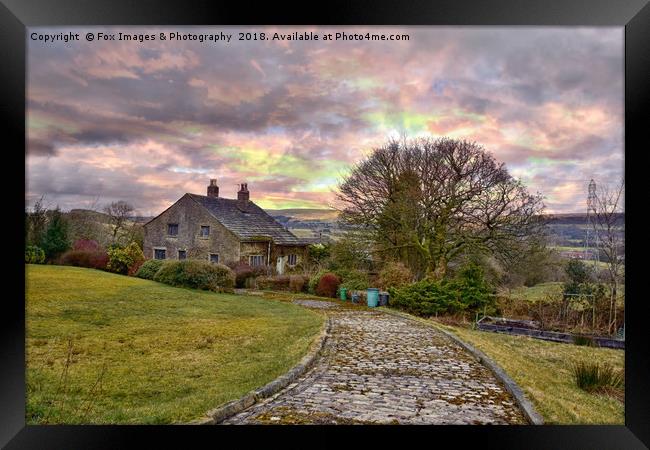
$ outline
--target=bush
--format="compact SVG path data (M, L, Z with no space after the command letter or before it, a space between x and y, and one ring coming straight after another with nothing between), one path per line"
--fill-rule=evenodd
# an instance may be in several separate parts
M128 269L127 275L130 276L135 276L144 262L144 259L137 259Z
M461 269L457 277L451 284L451 288L455 290L460 294L462 302L465 308L473 311L494 305L496 300L492 288L485 279L483 269L476 264L470 263Z
M143 262L143 263L138 270L135 275L137 277L149 280L153 280L156 273L162 266L164 262L163 260L151 259Z
M448 289L445 283L425 279L419 282L400 288L389 288L390 302L391 306L404 310L410 313L422 316L428 316L454 312L462 309L462 305L459 300L455 296L451 289Z
M108 250L108 260L107 269L113 272L126 275L130 273L130 269L135 265L136 266L140 264L144 261L144 255L141 249L137 243L132 242L124 248L113 246Z
M259 289L266 290L285 291L289 290L290 281L290 277L285 275L279 275L277 276L263 276L257 278L257 285Z
M107 252L101 249L96 251L80 250L71 250L66 252L60 257L59 262L60 264L65 265L89 268L102 270L106 270L109 258Z
M495 300L490 288L483 278L482 270L477 265L469 265L459 272L458 279L436 281L427 279L399 288L389 288L391 305L417 315L426 316L445 314L454 314L467 311L475 311L488 307L493 308Z
M290 275L289 280L289 290L296 293L303 292L307 286L307 281L308 283L309 278L303 275Z
M103 250L99 243L97 241L88 239L78 239L73 243L72 250L84 251L91 252L98 252Z
M154 275L153 280L159 282L179 287L183 287L221 292L232 291L235 284L235 275L233 271L225 265L210 263L206 261L188 260L182 260L180 261L165 261L161 268Z
M322 276L327 273L331 273L330 271L326 270L320 270L309 278L308 285L308 292L315 295L316 293L316 289Z
M242 288L250 286L253 284L252 282L255 277L265 274L266 272L265 268L261 267L253 267L248 264L244 262L240 261L240 262L229 263L228 267L234 271L235 277L235 286L238 288Z
M312 244L307 247L308 251L308 255L311 260L317 263L320 263L330 256L330 244L316 243L318 244Z
M364 272L356 270L351 270L342 275L339 273L336 274L341 278L342 282L340 286L341 288L345 288L349 291L358 290L364 290L371 286L370 285L368 275Z
M335 297L339 286L341 282L338 276L332 273L325 273L320 279L317 286L316 285L315 293L320 296L327 297Z
M389 288L399 288L405 286L413 281L413 275L410 269L400 262L388 262L381 271L379 275L379 286L385 290Z
M37 246L30 245L25 248L25 263L30 264L42 264L45 259L45 254L44 250Z
M588 392L607 392L608 389L619 389L623 384L623 378L622 374L614 370L612 366L606 363L602 367L599 363L585 362L578 362L572 366L573 375L576 385L580 388Z
M64 252L70 248L70 243L68 239L68 224L58 208L53 211L44 236L42 240L41 245L45 253L47 258L51 261L60 256Z

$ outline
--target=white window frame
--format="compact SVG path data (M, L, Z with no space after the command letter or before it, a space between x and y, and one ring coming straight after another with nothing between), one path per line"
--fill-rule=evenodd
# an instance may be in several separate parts
M152 250L152 259L157 259L156 256L156 250L163 250L165 253L165 258L161 259L162 260L166 260L167 258L167 251L166 247L153 247Z
M249 255L249 266L254 267L259 267L264 266L264 255ZM260 264L258 265L253 265L252 263L252 259L259 257L260 259Z

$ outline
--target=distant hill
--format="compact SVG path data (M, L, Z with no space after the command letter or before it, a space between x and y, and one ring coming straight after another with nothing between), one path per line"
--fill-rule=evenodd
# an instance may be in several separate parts
M580 224L578 225L586 224L587 218L587 213L566 213L564 214L548 214L544 215L548 220L548 224L563 224L567 225L572 224ZM618 222L623 222L625 218L625 213L616 214Z
M110 217L106 214L102 212L92 210L84 209L72 209L68 212L64 214L75 217L80 217L84 216L89 218L96 222L103 223L110 223Z
M291 218L297 220L307 220L330 221L335 221L338 216L338 211L330 209L317 209L295 208L293 209L266 209L265 211L270 215L276 217L282 216Z

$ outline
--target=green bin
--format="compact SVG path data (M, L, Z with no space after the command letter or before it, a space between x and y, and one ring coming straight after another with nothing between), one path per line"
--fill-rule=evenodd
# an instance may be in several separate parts
M367 303L368 307L378 307L379 289L375 288L374 288L368 288L367 291Z
M340 298L342 301L346 301L347 297L346 298L347 289L342 287L341 289L340 287Z

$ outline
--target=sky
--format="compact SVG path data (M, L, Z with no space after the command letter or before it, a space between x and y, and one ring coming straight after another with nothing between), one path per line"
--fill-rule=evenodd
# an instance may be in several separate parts
M353 165L392 137L448 137L471 140L483 146L533 193L542 193L549 214L586 211L587 186L591 177L601 184L614 185L623 178L623 28L530 27L117 27L58 28L28 29L26 192L26 208L44 194L46 204L64 209L97 208L112 201L127 200L140 215L157 215L187 192L204 194L210 178L217 178L221 197L236 198L237 184L247 181L252 200L264 208L322 208L335 205L334 189ZM238 32L287 34L295 31L316 33L319 41L274 40L238 41ZM322 35L338 33L408 34L408 41L322 40ZM159 40L160 33L233 34L231 41ZM155 35L154 41L85 40L87 32ZM38 37L79 32L80 41L38 41Z

